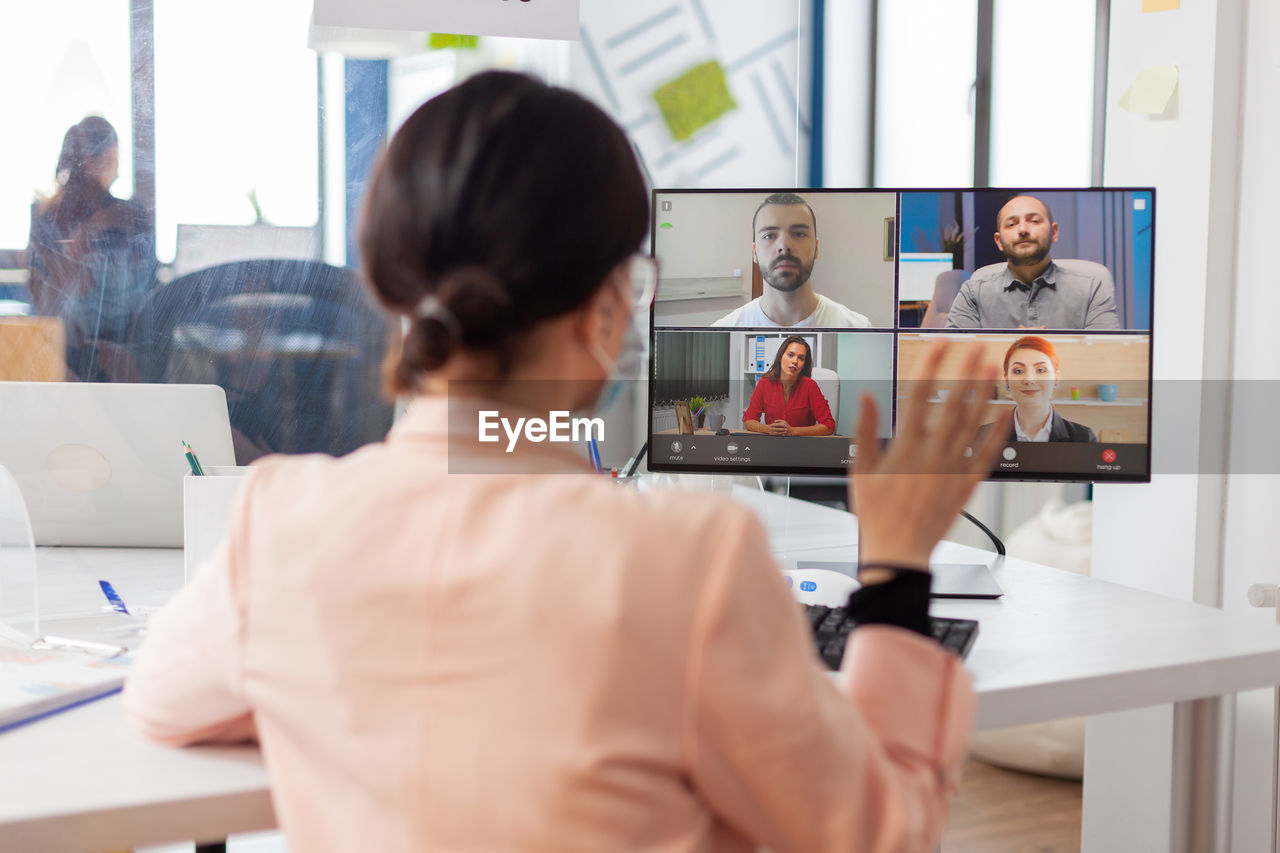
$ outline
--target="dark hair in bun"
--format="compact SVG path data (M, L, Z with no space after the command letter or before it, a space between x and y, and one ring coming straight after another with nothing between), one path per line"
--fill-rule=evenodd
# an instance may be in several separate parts
M388 309L411 318L411 326L389 375L393 392L412 391L423 374L440 367L459 346L495 352L504 371L509 370L521 335L538 322L570 312L587 301L609 272L638 248L648 232L648 192L631 146L620 128L597 107L572 91L551 87L525 75L495 71L477 75L420 106L394 135L376 170L365 203L359 238L365 270L375 295Z

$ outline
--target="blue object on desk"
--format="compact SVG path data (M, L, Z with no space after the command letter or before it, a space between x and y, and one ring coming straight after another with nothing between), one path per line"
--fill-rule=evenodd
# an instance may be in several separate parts
M125 615L131 615L122 599L116 592L111 584L105 580L98 580L103 593L108 600L113 610Z

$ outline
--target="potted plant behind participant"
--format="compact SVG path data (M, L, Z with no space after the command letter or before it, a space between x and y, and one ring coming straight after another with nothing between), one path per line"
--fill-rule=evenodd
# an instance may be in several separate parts
M688 399L688 404L690 412L697 428L703 428L705 423L707 404L705 398L699 396L695 396Z

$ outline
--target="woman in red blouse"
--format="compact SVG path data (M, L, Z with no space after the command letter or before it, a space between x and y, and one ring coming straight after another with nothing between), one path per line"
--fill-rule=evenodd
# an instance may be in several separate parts
M784 340L772 365L756 384L743 417L744 427L749 431L778 435L829 435L834 432L835 424L827 401L816 382L811 378L812 358L809 345L803 337L794 334Z

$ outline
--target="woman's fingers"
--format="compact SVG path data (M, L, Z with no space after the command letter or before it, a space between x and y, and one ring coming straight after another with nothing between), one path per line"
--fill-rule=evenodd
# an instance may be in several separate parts
M981 345L969 343L962 346L961 382L951 386L946 400L941 407L941 413L934 421L934 428L930 432L930 443L928 451L932 460L945 464L952 461L959 454L973 433L967 427L977 389L976 377L981 371L983 352Z
M924 363L911 383L905 407L905 415L899 422L899 432L911 437L919 436L923 432L927 405L926 401L932 393L934 382L948 348L948 343L944 340L938 340L931 344L926 353Z
M872 395L864 392L861 397L861 410L857 430L856 457L853 464L854 473L871 473L879 466L881 454L876 437L879 417L878 408Z
M982 423L990 404L989 391L998 374L998 370L993 364L983 367L975 365L969 374L973 378L965 382L956 418L954 431L950 434L946 452L950 455L962 454L965 448L973 445L975 437Z
M982 365L984 347L976 343L965 345L962 369L965 379L952 388L946 402L940 406L927 402L948 347L945 341L933 344L909 392L898 430L886 450L882 452L875 436L879 415L878 408L870 395L863 395L857 433L858 454L852 469L856 475L889 474L958 475L965 479L980 469L983 475L990 472L1008 429L1010 413L1006 412L992 425L980 446L974 446L974 439L989 405L989 388L998 376L998 367ZM927 424L926 411L934 407L938 416ZM973 450L966 456L966 447Z
M973 447L972 455L968 465L970 474L976 481L984 478L992 471L1005 440L1013 415L1011 409L1001 413L991 425L982 442Z
M931 347L905 401L906 409L891 442L882 453L874 438L878 414L874 401L864 395L857 433L859 446L850 493L860 499L856 510L860 523L860 544L864 557L910 565L926 566L929 554L978 482L990 472L1009 422L1007 412L970 456L965 455L983 416L996 368L982 368L983 347L975 342L963 351L960 367L964 379L953 386L949 397L942 405L927 402L948 348L943 342Z

